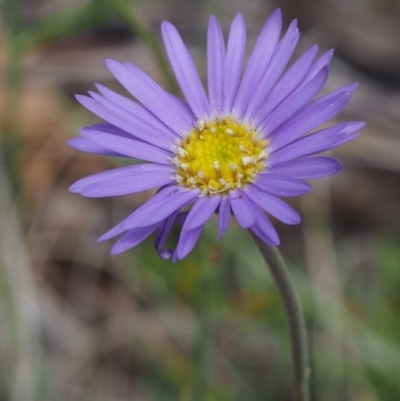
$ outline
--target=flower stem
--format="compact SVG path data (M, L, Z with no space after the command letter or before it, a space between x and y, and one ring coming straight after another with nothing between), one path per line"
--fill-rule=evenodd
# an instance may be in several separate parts
M294 379L295 401L309 401L309 379L310 373L308 349L307 339L304 319L299 298L295 289L291 278L280 253L277 247L272 247L267 245L256 236L251 234L255 243L268 266L272 276L282 298L287 316L289 325L292 353Z

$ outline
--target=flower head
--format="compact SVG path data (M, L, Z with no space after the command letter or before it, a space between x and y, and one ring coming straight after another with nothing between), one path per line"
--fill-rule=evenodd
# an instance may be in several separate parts
M315 131L335 115L346 105L357 85L351 84L313 101L328 79L328 65L333 54L330 50L315 60L318 46L312 46L284 73L299 38L296 21L292 22L284 36L280 39L282 20L280 10L275 10L264 26L243 73L246 36L244 19L239 13L232 22L226 49L221 27L214 16L209 19L207 51L208 92L207 96L188 50L173 25L167 22L162 23L162 34L166 50L177 80L187 103L168 93L136 66L111 60L105 61L111 72L139 103L130 100L98 84L99 94L90 92L90 96L76 96L80 103L107 122L81 129L82 137L70 140L70 145L80 150L97 154L135 158L146 162L100 173L84 178L72 185L70 190L88 197L102 197L122 195L160 187L152 198L99 239L106 240L124 233L112 249L112 253L119 253L133 247L157 230L156 247L162 258L182 259L193 249L207 220L216 212L219 220L219 239L225 233L232 213L242 228L248 228L269 245L279 245L279 236L264 211L287 224L300 223L300 215L279 197L295 197L310 191L310 185L303 180L335 174L342 165L331 157L311 155L326 151L354 139L364 124L360 122L341 123ZM176 250L163 249L171 228L174 223L183 224Z

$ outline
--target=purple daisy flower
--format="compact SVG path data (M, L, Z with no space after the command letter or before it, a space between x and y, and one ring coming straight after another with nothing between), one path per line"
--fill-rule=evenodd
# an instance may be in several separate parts
M219 21L212 15L209 20L207 50L208 92L207 96L191 56L174 26L167 22L162 23L162 34L166 50L174 72L187 103L168 93L135 65L109 60L105 61L111 72L139 103L130 100L98 84L99 94L90 92L90 97L77 95L78 102L108 123L82 128L81 137L70 140L69 144L80 151L104 155L136 158L147 162L95 174L77 181L69 189L87 197L104 197L128 194L159 187L158 193L98 240L107 240L123 233L110 252L117 254L133 247L157 230L156 247L161 257L179 260L188 255L195 245L207 220L217 213L219 222L219 239L225 234L232 213L242 228L249 229L269 245L279 245L279 236L264 211L287 224L299 224L300 215L279 197L295 197L310 191L310 186L304 179L328 176L339 171L342 165L331 157L311 155L326 151L354 139L364 122L344 122L309 134L337 114L348 102L357 84L348 85L313 101L328 79L328 67L333 51L328 51L315 61L318 46L312 46L283 74L299 39L297 24L294 20L280 41L282 19L280 10L275 10L264 25L245 70L242 75L246 40L245 21L240 13L233 20L226 48ZM176 250L163 248L174 223L183 224Z

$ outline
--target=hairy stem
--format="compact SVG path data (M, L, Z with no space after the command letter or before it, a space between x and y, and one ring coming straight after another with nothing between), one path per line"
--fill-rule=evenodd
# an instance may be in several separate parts
M294 378L295 401L309 401L309 379L310 373L307 338L304 319L299 298L295 289L291 278L280 253L277 247L272 247L267 245L256 236L251 234L255 243L268 266L275 283L279 291L283 301L288 320L291 341Z

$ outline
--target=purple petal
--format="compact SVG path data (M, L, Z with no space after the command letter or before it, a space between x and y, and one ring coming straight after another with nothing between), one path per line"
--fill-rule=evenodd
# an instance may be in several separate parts
M171 102L171 96L165 91L153 80L149 76L132 64L127 64L123 65L111 59L106 59L107 66L120 83L141 103L155 115L165 124L177 134L188 131L191 127L193 119L193 115L184 113L182 108L178 107L175 102Z
M356 138L358 134L353 133L353 127L347 127L350 125L347 123L342 123L346 126L337 134L328 134L329 128L307 136L303 139L310 137L309 143L302 142L301 146L310 150L302 154L302 156L307 156L326 151L335 148L352 140ZM322 134L323 131L326 131L325 135ZM295 142L300 142L303 138ZM338 124L338 126L342 125L342 124Z
M168 127L162 122L152 113L148 109L129 99L114 92L100 84L96 84L96 87L101 94L108 100L114 103L118 108L122 107L130 114L142 122L146 124L156 132L160 133L159 134L173 139L177 137L177 134Z
M81 193L82 196L89 197L101 197L118 196L135 193L163 186L173 182L170 169L166 168L158 171L146 172L140 172L136 175L132 175L96 183L84 188Z
M191 109L187 103L186 103L176 96L171 94L169 94L170 98L177 108L181 109L182 114L193 116L192 119L194 119L193 111Z
M360 135L355 133L349 134L345 133L341 133L341 134L335 142L330 145L325 147L321 152L324 152L335 148L345 144L355 139ZM317 153L319 152L314 152Z
M127 179L131 179L134 181L143 174L146 178L150 175L159 173L171 176L171 168L167 166L150 163L148 164L141 164L123 167L118 168L98 173L81 179L74 183L69 189L70 192L78 193L82 191L86 188L94 184Z
M105 240L117 235L124 231L138 227L143 227L158 223L181 208L193 202L199 195L199 191L193 190L182 190L181 188L169 187L169 188L158 193L146 203L140 207L132 214L100 238L99 241Z
M222 93L224 82L225 60L225 48L223 34L218 20L212 15L209 20L208 29L207 54L208 72L208 84L209 100L211 109L220 112L222 111L223 100Z
M186 220L187 217L189 213L189 211L182 211L184 212L179 212L177 215L174 223L178 224L183 225Z
M152 234L159 224L154 225L141 228L137 228L130 230L119 239L111 249L111 254L114 255L119 254L131 248L132 248L140 243L145 239Z
M268 236L259 226L255 225L254 225L249 229L256 234L262 241L271 246L277 246L281 243L279 241L276 243L271 240Z
M280 243L279 237L275 229L270 221L260 209L255 205L255 210L257 218L256 217L256 222L250 229L262 240L269 245L274 246L278 246Z
M192 58L187 48L184 44L179 34L174 26L168 22L163 22L161 26L161 30L165 46L170 62L182 91L195 115L199 119L210 113L210 109L206 95L198 73Z
M264 191L269 193L273 195L285 197L292 197L301 195L310 192L311 188L309 184L301 180L293 178L290 178L279 175L268 173L261 173L257 175L253 185L255 185Z
M336 125L301 138L282 148L268 156L268 164L272 166L275 164L304 156L310 155L324 151L347 135L343 132L347 125L346 123L341 123Z
M300 114L306 112L310 109L312 108L335 98L340 94L344 94L345 92L349 92L353 93L357 88L358 87L358 83L352 83L336 90L322 97L317 99L299 111L295 116L296 118L298 114Z
M247 228L251 226L255 223L256 216L254 212L254 208L252 204L249 200L244 192L240 190L236 190L236 191L229 194L230 205L235 216L239 224L243 228Z
M220 240L226 231L229 225L231 215L231 211L230 204L228 196L223 196L221 202L219 206L218 216L219 224L219 231L218 240Z
M163 249L172 227L178 212L176 212L169 216L159 227L155 243L155 246L159 254L162 259L169 259L173 253L173 249Z
M246 31L244 18L241 14L237 14L232 23L228 40L225 67L225 78L223 90L223 111L227 114L231 112L234 103L242 72L246 40Z
M99 238L98 242L104 241L114 237L126 231L135 227L140 220L141 222L142 215L149 207L155 204L160 201L164 200L172 192L181 190L179 186L171 186L162 188L150 199L138 208L130 215L114 227Z
M177 192L173 191L169 194L163 199L148 207L142 214L141 221L136 225L140 227L143 226L147 226L155 223L160 221L176 211L177 210L188 205L194 201L198 198L200 194L200 190L181 190Z
M263 74L271 60L276 48L278 42L282 24L282 17L281 12L278 8L271 15L265 24L258 38L246 68L235 100L234 109L238 117L242 118L249 102L257 86L261 79Z
M337 173L342 168L342 164L336 159L329 157L306 157L308 158L297 159L276 165L270 168L269 171L274 174L285 175L295 178L304 179L317 178L331 175Z
M329 146L325 147L323 151L326 151L342 145L358 137L360 135L354 132L358 131L363 128L366 124L363 122L352 122L347 124L346 128L342 131L343 135L343 136L336 141L336 142Z
M182 230L186 231L194 229L205 224L206 221L211 218L219 204L221 200L220 196L213 196L211 197L204 197L199 199L194 205L190 211L184 224Z
M284 122L289 119L299 110L311 100L322 88L326 82L329 74L328 67L325 67L320 73L301 90L281 103L260 125L260 130L267 133L272 132Z
M119 157L126 157L126 156L116 152L110 150L96 144L92 142L85 138L79 138L81 137L77 138L73 138L67 141L68 144L72 147L78 150L89 153L100 155Z
M270 214L275 217L279 220L287 224L294 225L292 224L297 224L301 221L299 214L294 209L284 202L275 196L267 193L263 191L254 185L250 184L246 188L246 194L258 205L265 210Z
M146 142L163 148L169 151L171 144L171 140L168 136L164 136L151 128L145 121L135 117L134 115L127 112L122 108L119 108L104 98L103 97L101 103L97 100L81 95L77 95L76 98L81 104L96 115L124 131Z
M136 137L135 137L131 134L113 125L106 123L96 123L89 126L87 126L81 129L89 129L100 132L118 136L130 139L141 140L140 138Z
M184 258L192 251L198 240L202 230L203 226L201 226L189 231L183 231L182 229L180 236L178 244L174 254L173 261L180 260Z
M139 141L101 132L91 128L85 128L81 130L82 136L103 147L118 153L134 158L151 162L171 165L171 162L167 159L174 155L170 152L146 143Z
M167 249L160 249L162 250L158 251L159 257L165 260L170 259L172 257L174 250L171 248Z
M263 121L277 105L290 95L293 95L293 92L298 86L310 69L311 63L315 56L319 46L314 45L305 52L303 54L289 69L270 92L265 101L262 108L259 113L258 120Z
M256 89L251 98L245 114L245 118L251 121L257 116L267 96L286 66L297 44L299 37L296 19L290 25L284 37L278 45L272 59L259 82L256 82Z
M313 102L311 107L308 106L304 107L305 111L299 113L294 117L283 124L273 133L270 136L270 143L268 146L270 152L276 151L284 146L300 137L315 128L324 123L335 115L347 104L353 92L348 92L341 93L323 102L319 103L318 101Z
M333 55L333 49L331 49L324 53L312 66L309 70L307 74L301 84L297 89L298 90L299 90L317 75L324 67L328 66L330 62Z
M344 131L348 134L350 134L360 130L365 127L366 124L367 123L359 121L361 122L352 122L348 123L346 128Z
M121 102L117 102L92 91L88 91L89 95L100 105L107 109L110 113L115 113L119 116L127 121L135 123L141 126L147 127L146 136L141 132L136 132L132 134L124 130L118 128L120 133L125 133L119 136L127 137L128 136L151 143L156 143L157 141L168 140L169 143L178 137L174 132L161 124L157 124L157 119L145 109L134 102L130 101L132 103L132 107L128 108L123 106ZM109 124L101 124L105 127L114 126ZM137 105L139 108L137 111L133 105ZM147 118L147 113L150 118Z
M126 157L125 155L109 150L92 142L85 138L75 138L71 140L71 145L77 149L91 153L109 155L109 156ZM140 141L140 139L135 137L127 132L122 130L115 126L105 123L107 124L92 124L91 126L85 127L81 131L87 129L100 132L131 139L135 138L135 139Z

